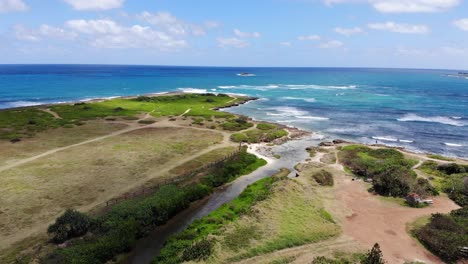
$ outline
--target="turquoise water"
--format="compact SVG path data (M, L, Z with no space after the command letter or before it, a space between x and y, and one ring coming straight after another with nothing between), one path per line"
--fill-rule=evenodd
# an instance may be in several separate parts
M326 138L340 138L367 143L381 143L404 147L414 151L432 152L451 156L468 157L468 79L451 77L454 71L436 70L360 69L336 68L226 68L192 67L126 66L81 65L2 65L0 69L0 108L7 108L47 103L86 100L96 98L176 91L235 93L256 96L263 99L238 107L229 109L229 111L248 115L256 119L277 122L314 131ZM248 71L256 76L243 77L236 74Z

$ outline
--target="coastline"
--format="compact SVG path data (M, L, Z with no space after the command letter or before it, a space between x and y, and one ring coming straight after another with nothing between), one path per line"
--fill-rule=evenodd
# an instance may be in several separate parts
M200 93L195 93L180 91L168 91L166 92L150 93L138 95L115 96L98 98L77 100L75 101L51 103L36 105L25 106L6 108L0 109L0 112L5 111L26 109L35 108L46 108L57 105L70 105L80 103L94 103L117 99L133 99L142 96L154 97L179 95L190 94L198 94ZM268 123L276 125L281 128L287 130L289 134L294 136L281 140L284 142L275 142L275 144L281 144L287 141L296 139L305 136L315 134L316 132L310 130L268 121L262 121L250 116L245 116L255 123ZM428 156L426 155L438 154L433 152L418 151L410 150L404 147L384 144L381 143L373 144L358 142L350 140L345 140L338 138L331 138L332 141L337 140L346 142L350 144L357 144L372 147L382 147L396 149L411 155L421 155ZM211 94L223 94L238 98L243 98L243 101L234 103L233 104L221 107L213 108L216 111L222 111L227 109L244 105L257 100L261 100L262 98L236 94L226 93L208 93ZM448 157L463 161L468 161L468 157L450 156L446 156Z

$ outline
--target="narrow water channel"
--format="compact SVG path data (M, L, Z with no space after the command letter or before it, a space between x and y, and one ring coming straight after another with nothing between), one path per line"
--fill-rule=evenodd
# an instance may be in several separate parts
M189 208L180 213L173 218L166 224L157 228L147 237L140 240L125 262L131 264L146 264L150 263L152 259L158 255L168 237L182 231L194 221L207 215L218 208L222 205L231 201L235 198L249 185L261 179L272 175L278 172L282 168L287 168L292 171L291 176L295 174L294 166L298 163L304 161L309 155L304 149L309 146L316 146L323 139L312 136L301 139L287 142L281 145L271 147L273 153L280 155L280 159L274 160L268 164L249 174L239 178L223 189L219 190L206 199L196 202Z

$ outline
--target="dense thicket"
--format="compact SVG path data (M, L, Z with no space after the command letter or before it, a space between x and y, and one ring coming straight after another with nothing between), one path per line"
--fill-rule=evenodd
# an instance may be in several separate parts
M445 260L450 262L462 259L463 257L467 258L468 254L462 252L462 248L468 246L468 206L460 209L452 211L449 215L437 214L433 214L429 223L420 229L415 231L416 237L429 249L435 254Z

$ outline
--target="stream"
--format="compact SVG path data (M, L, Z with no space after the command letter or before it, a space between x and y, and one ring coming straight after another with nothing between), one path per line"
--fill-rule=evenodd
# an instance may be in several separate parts
M324 138L312 135L297 140L293 140L277 146L267 147L269 153L280 155L280 159L269 157L271 155L265 155L265 148L261 147L257 151L260 157L267 156L268 164L247 175L242 176L228 185L221 188L210 196L200 201L195 202L187 209L178 214L164 225L157 228L146 237L138 241L134 249L123 263L136 264L147 264L158 255L168 237L182 231L187 227L195 220L204 217L224 204L229 202L236 198L247 186L263 178L268 177L276 173L282 168L286 168L291 170L290 177L294 177L296 173L294 167L298 163L305 161L310 155L305 151L305 147L318 145Z

